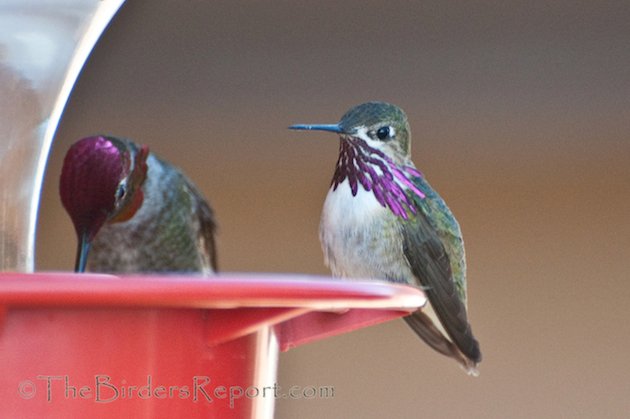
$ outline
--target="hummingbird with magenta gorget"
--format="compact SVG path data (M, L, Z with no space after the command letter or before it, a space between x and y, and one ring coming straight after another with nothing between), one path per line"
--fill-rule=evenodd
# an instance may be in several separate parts
M180 272L213 273L216 269L215 232L216 228L212 209L192 182L177 168L150 152L146 145L138 145L127 139L98 135L84 138L73 144L65 156L60 179L60 194L61 200L73 223L78 237L78 246L75 268L76 272L83 272L88 264L91 271L115 273L154 272Z
M420 287L426 293L428 300L427 306L403 318L417 335L436 351L457 360L470 375L478 375L476 367L481 360L479 345L472 332L467 313L466 266L463 242L459 224L445 203L412 162L410 153L411 135L406 115L399 107L383 102L368 102L349 109L337 124L293 125L289 129L330 131L340 136L339 155L329 191L324 204L319 233L325 262L335 276L347 278L373 278Z

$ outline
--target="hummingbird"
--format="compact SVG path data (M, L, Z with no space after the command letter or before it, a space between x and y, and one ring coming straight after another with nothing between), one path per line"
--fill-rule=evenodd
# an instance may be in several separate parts
M467 315L466 265L464 248L460 226L444 201L430 185L411 160L411 133L406 114L397 106L383 102L368 102L354 107L345 113L337 124L299 124L288 127L295 130L317 130L337 133L340 138L339 156L322 212L319 231L325 264L331 269L333 276L345 278L373 278L420 287L427 294L428 305L403 318L414 332L437 352L455 359L471 375L478 375L477 364L482 360L479 345L472 332Z
M89 266L91 271L114 273L155 272L191 272L212 273L216 271L215 233L216 227L212 209L192 182L177 168L150 152L146 145L138 145L130 140L111 136L98 135L80 139L70 147L64 159L60 180L60 194L61 200L73 223L78 239L78 246L75 267L75 272L84 272L90 255Z

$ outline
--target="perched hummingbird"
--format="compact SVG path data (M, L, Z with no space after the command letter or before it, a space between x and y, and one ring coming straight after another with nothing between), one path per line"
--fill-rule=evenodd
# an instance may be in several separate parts
M192 182L178 169L151 153L146 145L138 146L130 140L107 136L92 136L80 140L71 146L65 157L60 180L60 195L63 204L73 222L78 238L78 247L75 271L83 272L90 254L90 271L120 273L145 272L197 272L210 273L216 270L215 242L214 238L215 224L212 210Z
M319 233L326 265L330 267L334 276L352 278L377 278L397 283L411 284L424 290L428 298L428 306L404 318L409 326L433 349L458 361L470 375L478 375L476 366L481 360L481 353L467 318L465 259L462 237L458 223L445 203L416 168L410 157L410 129L406 115L399 107L383 102L368 102L350 109L337 124L317 125L291 125L289 129L330 131L340 135L339 155L329 191L324 204Z

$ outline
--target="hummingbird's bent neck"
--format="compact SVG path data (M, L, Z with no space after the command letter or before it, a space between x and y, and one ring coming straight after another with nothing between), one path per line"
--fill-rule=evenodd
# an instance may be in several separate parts
M421 173L411 165L398 165L382 151L372 147L364 140L356 137L341 138L339 156L331 184L333 191L347 179L353 196L356 196L360 185L367 192L371 191L378 202L384 207L388 208L397 216L407 219L410 213L415 214L417 210L413 201L413 196L425 199L425 194L414 185L411 177L422 177Z

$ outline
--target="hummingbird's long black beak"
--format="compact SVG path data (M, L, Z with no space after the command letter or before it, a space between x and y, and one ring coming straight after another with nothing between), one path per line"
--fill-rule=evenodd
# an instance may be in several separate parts
M76 258L75 265L75 272L80 273L86 272L85 271L89 251L91 246L91 242L89 241L87 233L81 233L78 238L78 245Z
M337 133L342 133L343 131L339 124L296 124L289 126L289 129L298 130L316 130L332 132Z

